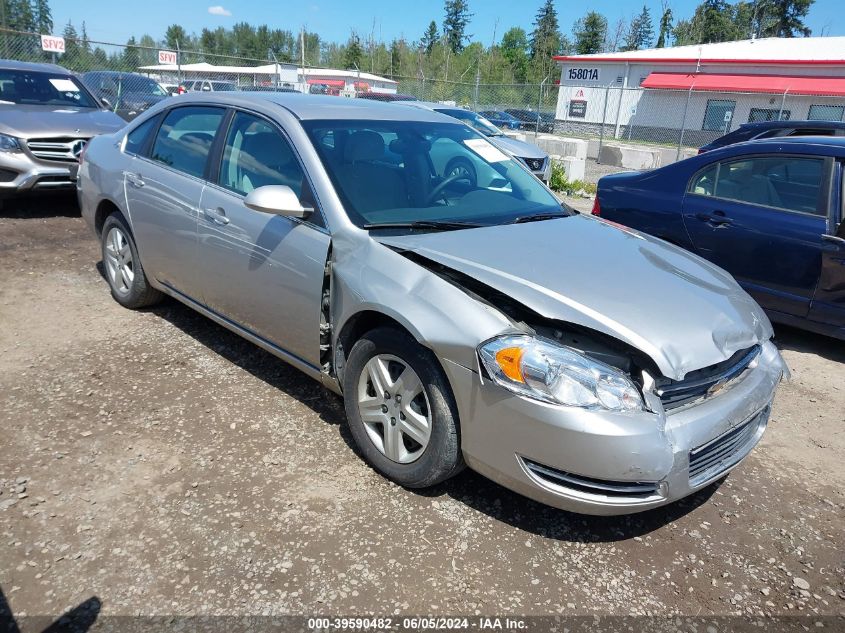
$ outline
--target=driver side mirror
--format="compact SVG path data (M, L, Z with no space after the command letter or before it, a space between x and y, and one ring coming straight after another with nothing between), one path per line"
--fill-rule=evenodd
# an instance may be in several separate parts
M250 209L264 213L297 218L304 218L314 211L309 207L303 207L293 190L285 185L266 185L257 188L248 194L244 200L245 206Z
M105 97L101 97L100 101L103 106L111 110L112 106L112 105L110 101Z

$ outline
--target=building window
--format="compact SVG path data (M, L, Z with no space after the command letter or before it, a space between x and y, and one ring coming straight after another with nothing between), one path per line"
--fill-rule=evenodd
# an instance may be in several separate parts
M702 129L713 131L726 131L728 127L736 106L736 101L730 100L708 100L707 103ZM727 113L731 115L726 119Z
M845 111L845 105L811 105L808 114L808 120L842 121Z
M764 122L782 120L789 120L791 117L791 111L787 110L759 108L751 108L748 123Z

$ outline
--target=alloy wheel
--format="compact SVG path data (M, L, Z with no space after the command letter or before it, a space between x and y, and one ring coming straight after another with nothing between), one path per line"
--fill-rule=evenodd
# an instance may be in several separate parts
M390 460L404 464L416 461L424 452L429 442L432 423L430 405L422 383L416 372L404 361L393 355L379 354L370 359L366 364L359 378L357 400L360 416L370 440Z
M134 263L128 238L120 228L112 226L107 235L105 241L105 264L110 284L119 294L126 294L130 291L134 278Z

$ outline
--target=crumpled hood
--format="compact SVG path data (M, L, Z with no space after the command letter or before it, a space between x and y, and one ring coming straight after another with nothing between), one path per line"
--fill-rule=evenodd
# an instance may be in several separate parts
M525 158L546 158L547 154L535 145L515 139L503 135L499 136L488 137L489 141L501 149L516 157Z
M110 99L114 107L114 101L118 101L118 108L122 109L130 105L141 107L145 109L167 98L164 96L148 94L149 93L127 91L121 94L120 99Z
M51 106L8 104L0 104L0 128L2 132L20 138L45 138L65 136L74 137L91 137L96 135L113 133L125 126L125 121L112 112L89 108L78 108L63 106Z
M586 216L575 216L556 220L464 230L377 238L381 243L413 252L470 276L510 296L545 317L578 324L612 336L648 354L666 377L679 380L689 371L724 361L737 351L772 338L772 328L763 311L727 272L692 254L654 238Z

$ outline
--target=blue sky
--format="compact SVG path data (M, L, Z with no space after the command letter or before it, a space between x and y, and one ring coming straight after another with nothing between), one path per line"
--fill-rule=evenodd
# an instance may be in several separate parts
M296 31L303 25L328 40L345 41L353 27L365 40L374 29L376 38L387 40L404 35L409 40L418 39L432 18L441 26L443 14L443 0L305 0L298 2L258 0L143 0L139 5L112 0L51 0L56 33L60 32L69 19L78 27L85 20L90 39L122 43L130 36L148 33L158 40L170 23L180 23L190 32L198 33L204 28L229 27L238 20ZM510 26L521 26L529 32L534 15L542 0L469 0L470 8L474 15L467 32L487 45L492 41L495 28L497 40ZM573 22L589 8L604 13L612 26L621 17L628 18L641 10L642 0L596 0L586 3L556 0L562 29L568 32ZM845 20L842 16L841 0L816 0L809 15L808 24L816 34L845 35ZM688 17L694 10L697 0L672 0L670 4L676 17ZM652 15L659 14L661 4L659 0L648 0ZM215 7L216 14L208 12Z

